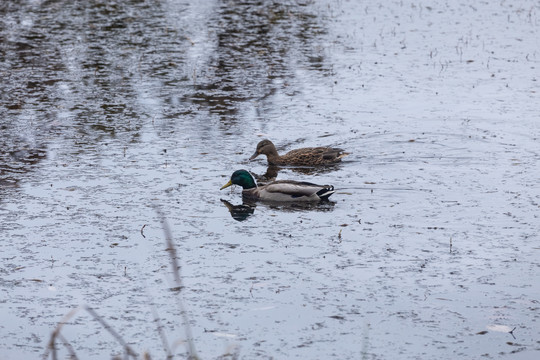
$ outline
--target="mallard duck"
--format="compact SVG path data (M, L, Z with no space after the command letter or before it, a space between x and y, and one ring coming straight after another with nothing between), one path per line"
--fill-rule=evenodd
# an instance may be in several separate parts
M319 185L307 182L302 182L290 180L281 180L272 182L262 186L257 186L255 179L247 170L237 170L232 175L228 183L221 187L220 190L224 189L234 184L243 187L242 195L246 198L258 200L282 202L299 201L316 201L325 200L335 192L333 185Z
M343 149L328 147L310 147L293 150L282 156L279 155L273 143L269 140L265 139L258 143L255 153L250 158L250 160L255 159L258 155L263 154L267 156L267 160L270 165L284 165L307 166L325 165L334 164L341 161L342 158L348 155Z

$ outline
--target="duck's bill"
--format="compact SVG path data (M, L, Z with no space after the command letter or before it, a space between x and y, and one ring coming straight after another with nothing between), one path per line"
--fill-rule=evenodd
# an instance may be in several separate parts
M232 185L232 181L230 180L229 179L228 183L227 183L220 188L220 190L224 189Z
M256 158L259 154L256 152L248 159L251 160L252 160Z

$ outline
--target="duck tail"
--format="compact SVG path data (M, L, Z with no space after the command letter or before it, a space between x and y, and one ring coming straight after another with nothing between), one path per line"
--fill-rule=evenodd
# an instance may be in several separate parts
M325 200L335 192L334 187L335 186L329 185L325 185L323 189L320 190L316 193L319 197L320 198Z
M350 152L342 152L344 153L340 153L337 157L337 159L341 159L351 154Z

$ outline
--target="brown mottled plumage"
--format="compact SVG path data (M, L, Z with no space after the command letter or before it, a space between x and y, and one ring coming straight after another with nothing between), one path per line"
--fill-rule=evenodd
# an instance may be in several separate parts
M328 147L312 147L293 150L282 156L279 155L273 143L268 140L263 140L258 143L255 153L250 158L250 160L255 159L258 155L263 154L267 156L268 163L271 165L284 165L307 166L328 165L340 162L343 157L350 154L343 151L344 149Z

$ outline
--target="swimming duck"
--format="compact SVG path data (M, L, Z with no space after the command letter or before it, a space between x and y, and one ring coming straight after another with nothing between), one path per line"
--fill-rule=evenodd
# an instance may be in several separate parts
M333 185L319 185L307 182L302 182L290 180L281 180L272 182L262 186L257 186L255 179L247 170L237 170L232 175L228 183L221 187L220 190L224 189L234 184L243 187L242 195L246 198L258 200L284 202L297 201L316 201L325 200L335 192Z
M267 160L270 165L289 165L304 166L327 165L336 163L341 161L342 158L348 155L343 149L328 147L310 147L293 150L282 156L279 155L273 143L269 140L265 139L258 143L255 153L250 158L250 160L255 159L258 155L263 154L267 156Z

